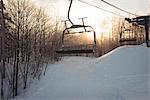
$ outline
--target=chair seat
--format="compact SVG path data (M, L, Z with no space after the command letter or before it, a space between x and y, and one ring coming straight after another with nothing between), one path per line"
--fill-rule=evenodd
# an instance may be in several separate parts
M56 52L60 54L72 54L85 53L93 53L93 50L92 49L88 49L86 50L57 50Z
M124 39L120 39L120 42L125 42L136 41L136 38L128 38Z
M83 53L93 53L93 45L81 45L77 46L66 46L61 48L55 51L58 53L67 54Z

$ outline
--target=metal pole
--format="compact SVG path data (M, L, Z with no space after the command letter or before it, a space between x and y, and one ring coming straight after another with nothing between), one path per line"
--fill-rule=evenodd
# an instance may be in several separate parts
M77 18L79 19L83 20L82 21L83 26L85 31L87 31L85 27L84 19L88 17L84 17L82 18Z
M148 48L149 46L149 28L148 24L149 18L145 18L145 27L146 39L146 44Z
M70 18L70 12L73 0L70 0L70 4L68 12L68 19L72 25L74 25Z

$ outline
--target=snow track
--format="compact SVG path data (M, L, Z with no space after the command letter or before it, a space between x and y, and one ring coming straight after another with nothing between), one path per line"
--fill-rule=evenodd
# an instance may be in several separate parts
M22 100L150 100L150 86L149 82L150 78L150 74L149 70L150 66L150 49L145 47L146 46L130 46L126 47L121 47L100 58L73 57L67 57L63 58L60 62L56 63L53 65L49 65L46 75L42 78L40 82L31 86L24 95L20 95L15 99Z

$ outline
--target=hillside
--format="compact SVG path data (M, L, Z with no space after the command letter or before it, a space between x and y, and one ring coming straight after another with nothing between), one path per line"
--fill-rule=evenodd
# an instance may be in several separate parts
M102 57L98 58L75 57L65 57L59 62L52 65L49 65L46 74L47 75L43 77L40 82L31 85L30 89L28 89L24 95L22 95L18 96L15 100L149 100L150 98L149 96L150 94L149 92L150 88L149 84L150 74L149 70L150 66L150 49L145 47L146 46L142 45L140 46L126 46L118 48L117 49Z

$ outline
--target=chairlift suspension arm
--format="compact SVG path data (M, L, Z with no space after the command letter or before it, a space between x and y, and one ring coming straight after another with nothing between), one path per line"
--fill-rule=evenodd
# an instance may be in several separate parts
M72 6L73 0L70 0L70 4L68 12L68 19L72 25L74 25L70 18L70 11Z

